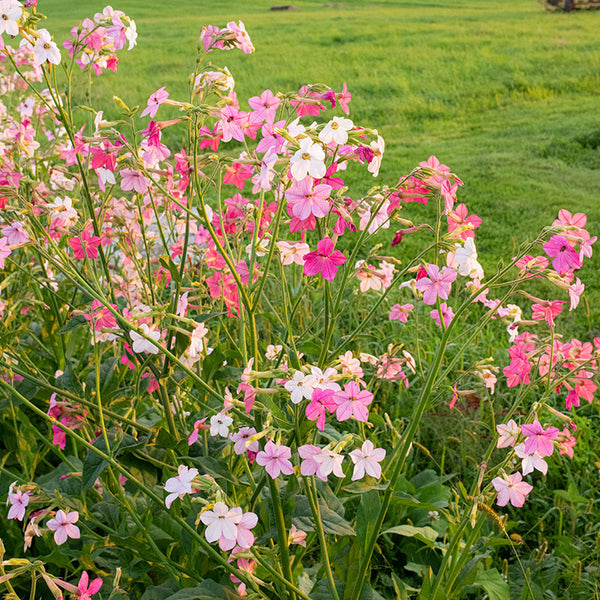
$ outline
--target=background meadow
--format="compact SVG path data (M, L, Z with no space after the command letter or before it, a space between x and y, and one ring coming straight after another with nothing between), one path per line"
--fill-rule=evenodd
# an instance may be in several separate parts
M600 90L600 12L548 13L535 0L495 1L464 0L347 2L297 1L295 11L269 11L272 1L205 1L185 0L161 5L141 0L124 0L116 5L135 19L139 35L137 48L120 56L119 76L109 73L93 82L93 95L108 98L116 94L131 105L143 105L150 94L164 84L174 98L186 99L193 54L201 24L242 19L251 35L257 51L249 57L233 51L219 57L218 63L227 65L237 82L238 98L247 98L267 88L284 91L295 90L305 83L325 83L338 89L345 80L352 95L351 118L379 130L387 144L380 179L390 181L433 153L465 181L460 197L483 219L479 252L484 267L490 267L541 223L549 223L567 201L575 212L587 212L589 224L600 222L600 122L597 97ZM580 272L586 287L585 307L575 318L578 333L600 334L600 279L596 256ZM48 28L60 40L74 24L105 5L98 0L76 3L66 0L52 0ZM353 184L365 192L373 182L357 176Z

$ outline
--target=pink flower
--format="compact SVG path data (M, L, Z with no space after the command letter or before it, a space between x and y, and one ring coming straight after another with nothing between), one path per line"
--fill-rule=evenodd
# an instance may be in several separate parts
M379 448L375 448L373 444L370 440L366 440L363 444L361 448L350 452L350 457L355 465L352 477L353 481L361 479L367 474L372 477L377 478L381 477L381 466L379 463L385 458L386 454L385 449Z
M568 290L570 302L570 306L569 311L574 310L579 305L580 297L584 290L585 286L578 277L576 281L570 285Z
M581 266L581 261L578 253L563 236L556 235L551 237L549 241L545 243L542 247L549 257L554 257L552 264L555 271L560 274L564 274L568 272L572 269L579 269Z
M87 572L83 571L77 587L78 591L77 600L91 600L92 595L98 592L102 586L103 582L102 578L96 578L88 585L89 578Z
M30 237L27 231L23 229L23 226L21 222L16 221L11 224L3 227L1 230L3 234L7 239L10 245L18 246L23 244L27 242Z
M318 388L313 391L310 404L307 405L306 410L306 416L309 420L316 421L317 428L323 431L324 429L325 419L327 411L333 413L336 408L336 404L333 398L334 390L328 389L318 389Z
M9 490L8 499L8 504L10 504L10 508L8 512L7 519L16 519L20 521L23 521L30 498L31 493L28 491L22 492L20 489L13 493Z
M463 230L459 235L459 237L465 240L468 238L474 238L474 234L473 230L477 228L481 225L482 221L477 215L468 215L468 210L464 203L460 203L454 211L450 211L447 216L448 231L451 232L468 225L470 227Z
M3 236L0 240L0 269L4 269L5 265L4 261L6 257L8 257L12 252L7 238Z
M54 540L57 545L61 545L69 538L76 539L80 539L80 530L74 523L78 521L79 517L79 513L76 511L64 512L62 509L57 511L55 518L49 520L47 524L48 529L54 531Z
M447 300L451 289L451 284L455 281L457 274L455 270L445 267L440 270L438 266L430 263L427 267L427 276L420 279L416 282L416 288L424 293L423 302L429 305L435 304L438 297L443 300Z
M165 91L165 85L151 95L147 102L147 106L141 114L141 117L148 116L152 119L155 117L159 106L165 102L169 98L169 93Z
M308 444L298 447L299 456L303 459L300 466L300 471L303 476L311 476L316 474L321 463L317 459L321 454L321 448Z
M85 229L79 237L72 238L69 243L73 250L76 259L80 259L89 258L94 259L98 257L98 248L103 240L99 237L91 234L89 229Z
M134 190L141 194L145 193L148 189L149 180L139 171L128 169L124 169L120 171L121 179L122 177L121 188L125 191Z
M345 263L347 259L340 251L334 250L335 244L328 236L318 242L316 251L308 253L304 256L304 274L307 276L314 276L320 273L323 278L331 282L336 276L338 267Z
M276 96L275 97L269 88L261 93L260 97L256 96L252 97L248 101L249 106L253 109L258 120L263 120L269 123L273 123L277 109L280 103L280 99Z
M165 490L169 493L165 500L165 504L168 510L173 502L176 498L182 498L187 494L196 493L191 484L193 480L198 474L198 469L194 468L190 469L183 465L178 466L178 475L167 480L165 484Z
M244 142L244 133L241 127L241 123L245 117L245 113L240 113L237 109L232 106L226 106L220 110L221 119L218 124L220 133L224 142L228 142L232 139L242 142Z
M294 544L300 545L306 548L306 541L305 541L307 534L303 530L298 530L294 524L292 524L291 528L288 534L288 541L289 545Z
M393 305L390 310L389 316L389 320L398 320L404 323L407 323L409 313L414 309L414 305L408 303L403 305L397 304Z
M333 472L334 475L339 478L344 478L345 476L342 469L343 455L336 453L331 450L324 448L319 455L314 457L315 462L319 464L316 474L322 481L327 481L328 476Z
M291 451L289 447L282 445L277 445L269 440L265 446L264 450L258 453L256 457L256 461L259 465L264 466L268 474L275 480L281 472L285 475L291 475L293 472L293 467L290 460L291 456Z
M550 426L545 431L537 418L532 424L526 424L521 426L521 432L526 439L525 446L525 453L530 454L537 452L542 457L551 456L554 451L554 447L552 440L556 439L560 431L555 427Z
M453 309L444 302L442 302L440 306L442 317L444 323L444 327L448 327L454 316ZM437 325L441 327L441 322L439 312L436 308L430 312L431 319L434 319Z
M522 507L527 496L534 487L529 484L522 481L522 474L519 472L503 477L497 477L492 480L492 484L498 493L497 502L498 506L506 506L509 502L515 507Z
M188 444L190 446L196 442L198 438L199 432L202 429L208 429L211 427L208 425L204 425L204 424L208 417L195 421L193 430L191 434L188 438Z
M249 451L254 452L259 452L259 444L257 440L254 441L249 444L248 443L249 438L257 433L255 428L247 427L242 427L238 432L230 434L229 439L234 442L234 452L239 455L245 454Z
M330 206L328 199L332 189L329 185L323 184L319 184L313 187L313 181L311 177L305 177L304 179L294 181L293 185L285 192L286 199L291 203L292 214L296 217L303 220L309 218L311 214L319 218L326 216L329 212Z
M299 242L277 241L276 243L281 254L281 261L284 266L294 263L300 265L304 265L304 256L311 251L307 243Z
M555 317L562 312L562 305L566 302L562 301L546 301L539 304L532 304L532 318L535 320L541 320L545 319L550 327L554 327L554 317Z
M368 419L368 411L367 406L373 401L373 394L367 390L361 390L359 386L354 380L344 386L344 391L340 391L334 392L333 399L337 405L336 414L338 421L344 421L353 416L357 421L366 422Z

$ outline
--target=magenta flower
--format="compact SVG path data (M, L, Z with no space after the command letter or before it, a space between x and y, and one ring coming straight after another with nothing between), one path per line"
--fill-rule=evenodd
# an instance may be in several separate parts
M358 421L366 422L368 419L368 405L373 401L373 394L367 390L361 390L358 384L354 381L351 381L344 386L344 390L335 392L333 398L337 405L336 414L338 421L344 421L353 416Z
M367 474L372 477L377 478L381 477L381 466L379 463L385 458L386 454L385 449L379 448L375 448L373 444L370 440L366 440L363 444L361 448L350 452L350 456L355 466L352 477L353 481L361 479Z
M282 445L275 445L272 441L268 441L265 446L264 450L258 453L256 457L256 461L259 465L264 466L268 474L275 480L281 472L285 475L291 475L293 472L293 467L290 460L291 456L291 451L289 447Z
M497 477L492 480L492 484L498 493L497 502L498 506L506 506L509 502L515 507L522 507L527 496L534 487L526 482L522 481L522 475L519 471L504 478Z
M78 591L77 600L91 600L92 595L98 592L102 586L103 582L102 578L97 578L92 581L88 587L89 578L87 572L83 571L77 587Z
M438 297L443 300L447 300L451 289L451 284L455 281L457 274L455 270L445 267L440 270L438 266L430 263L427 267L427 276L417 280L416 284L416 288L424 293L423 302L429 305L435 304Z
M336 403L333 398L334 390L330 389L320 389L318 388L313 391L310 404L307 405L306 410L306 416L309 420L316 421L317 428L323 431L324 429L325 419L327 411L333 413L336 409Z
M409 313L414 309L414 305L409 303L403 305L395 304L391 307L389 315L389 320L398 320L404 323L407 323Z
M521 426L521 432L526 439L525 444L525 454L531 454L536 452L542 457L551 456L554 451L554 447L552 440L556 439L560 431L555 427L550 426L545 431L537 418L532 424L526 424Z
M64 512L62 509L57 511L55 518L49 520L47 524L48 529L54 531L54 540L57 545L61 545L69 538L76 539L80 539L80 530L74 523L78 521L79 515L77 511Z
M80 259L89 258L94 259L98 257L98 248L101 243L101 238L97 236L91 235L89 229L85 229L79 237L72 238L69 243L73 250L76 259Z
M305 254L304 259L304 274L307 276L314 276L320 273L323 278L331 282L336 276L338 267L346 262L346 257L339 250L334 250L335 244L328 236L318 242L316 251Z
M260 97L256 95L248 100L249 106L255 111L255 115L258 120L267 122L268 123L273 123L280 101L279 97L275 96L269 88L261 93Z
M166 92L165 85L151 95L147 102L147 106L141 114L140 117L148 116L152 119L155 117L159 106L165 102L169 98L169 94L170 93Z
M542 247L549 257L553 257L552 266L557 273L561 274L565 274L574 269L578 269L582 266L579 254L569 243L563 236L556 235L551 237L549 241L545 243Z

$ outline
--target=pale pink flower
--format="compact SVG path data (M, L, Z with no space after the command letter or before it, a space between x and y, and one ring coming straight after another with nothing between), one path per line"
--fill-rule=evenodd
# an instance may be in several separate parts
M522 471L524 476L532 472L536 469L546 475L548 470L548 466L546 462L537 452L529 453L525 452L525 443L521 443L514 447L514 450L518 457L522 459Z
M28 491L22 492L20 489L13 493L9 489L7 504L10 504L10 508L8 512L7 519L16 519L20 521L23 521L27 507L29 503L31 493ZM14 484L10 486L12 490Z
M181 464L178 468L178 475L167 480L165 484L165 490L169 493L165 499L165 504L168 510L173 502L176 498L182 498L187 494L191 494L195 492L191 485L194 478L199 474L198 469L194 468L189 468Z
M147 102L147 107L143 111L139 117L149 116L152 120L156 115L157 111L160 105L164 103L168 98L169 94L166 90L165 85L155 92L150 96Z
M353 417L358 421L367 422L368 418L368 405L373 401L373 394L367 390L361 390L359 386L354 380L344 386L344 391L338 391L334 393L333 399L337 405L336 414L337 419L341 422Z
M290 159L290 167L293 178L297 180L302 180L308 175L316 179L322 178L326 174L325 158L325 154L322 147L318 144L314 143L310 138L305 137L300 140L300 148Z
M138 193L142 194L147 191L149 182L147 178L139 171L128 169L124 169L120 171L121 179L121 188L125 191L134 190Z
M404 323L407 323L409 313L414 309L414 305L409 303L401 305L397 304L393 305L390 310L389 316L389 320L398 320Z
M528 494L529 494L534 487L526 482L522 481L522 474L519 472L503 477L497 477L492 480L492 484L498 493L497 502L498 506L506 506L509 502L515 507L522 507Z
M376 140L372 141L369 146L372 153L372 157L367 168L368 171L372 173L373 177L376 177L379 173L381 165L382 159L385 149L385 142L382 136L378 135Z
M246 454L248 451L257 453L260 450L258 440L248 443L249 438L257 434L256 430L252 427L242 427L237 432L230 434L229 438L234 444L234 452L239 455Z
M304 256L311 250L308 244L301 242L278 241L277 245L280 251L283 266L295 263L302 266L304 263Z
M9 225L5 226L1 229L2 233L6 238L11 246L19 246L27 242L30 237L27 231L23 229L23 226L21 222L15 221Z
M298 447L299 456L303 459L300 466L300 471L303 476L311 476L316 474L319 468L320 464L317 459L321 454L322 449L313 445L307 444L302 446Z
M300 545L306 548L306 543L305 538L306 540L307 533L301 530L298 530L294 524L292 524L291 528L288 534L288 544L295 544Z
M0 269L4 269L5 265L5 259L10 255L12 251L6 237L2 237L0 240Z
M525 446L525 452L529 454L537 451L540 456L544 457L553 455L554 447L552 440L556 439L560 431L555 427L550 426L545 431L537 418L532 424L525 424L521 426L521 432L526 439Z
M285 191L285 196L290 204L293 216L303 220L307 219L312 215L319 218L326 216L329 212L330 208L329 198L332 190L331 186L324 184L313 185L313 181L311 177L305 177L304 179L294 181L293 185Z
M385 458L386 454L385 449L379 448L375 448L373 444L370 440L366 440L363 444L360 450L356 449L349 454L355 466L352 477L353 481L361 479L367 474L372 477L377 478L381 477L381 466L379 463Z
M347 351L344 355L340 355L338 358L342 367L342 373L349 376L361 378L365 375L361 366L360 360L354 357L351 351Z
M323 449L320 454L315 456L314 459L319 465L316 474L322 481L327 481L329 474L333 473L336 477L341 478L345 477L341 466L344 456L329 449Z
M430 263L427 267L427 276L419 279L415 284L417 289L423 292L423 303L430 305L435 304L438 297L443 300L447 300L451 289L452 282L454 282L458 274L452 269L444 267L440 270L438 266Z
M265 122L273 124L277 109L280 103L280 99L276 96L268 89L261 93L260 97L256 96L249 98L248 103L250 107L254 110L257 119L267 121Z
M211 510L206 511L201 514L200 519L207 528L205 532L205 538L210 543L217 541L221 544L228 545L226 541L233 542L232 548L234 546L237 538L237 528L242 518L242 510L238 507L230 509L222 502L217 502Z
M448 327L454 316L454 312L452 307L448 306L446 302L442 302L440 305L444 327ZM437 325L441 327L441 321L438 309L433 309L430 313L431 318L434 319Z
M291 451L289 447L282 445L277 445L269 440L265 446L264 450L257 453L256 461L259 465L264 466L268 474L275 480L281 472L285 475L291 475L293 472L293 467L290 460L291 456Z
M200 323L196 325L190 339L189 356L193 358L199 357L205 348L205 341L204 339L208 331L204 323Z
M580 278L576 278L576 281L570 285L568 290L570 302L570 306L569 311L574 310L579 305L580 297L583 292L586 286L581 282Z
M47 523L47 527L54 532L54 540L57 545L62 545L69 538L76 539L80 539L80 530L74 523L78 521L79 517L79 513L76 511L64 512L62 509L57 511L55 518L50 519Z

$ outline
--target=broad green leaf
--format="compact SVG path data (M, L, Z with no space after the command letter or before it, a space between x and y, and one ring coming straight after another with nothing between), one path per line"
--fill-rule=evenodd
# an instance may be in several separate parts
M508 584L496 569L492 569L478 572L473 583L482 587L489 597L489 600L510 600L510 589Z
M397 534L406 537L413 537L423 542L429 546L433 546L433 544L437 538L438 534L433 528L427 526L423 527L417 527L410 525L400 525L386 530L382 533L387 534Z
M71 331L88 323L87 319L82 315L77 315L70 319L62 328L58 330L57 335L63 335Z
M235 600L240 597L230 589L224 587L210 579L207 579L198 585L191 588L182 589L175 593L160 600Z
M362 495L361 500L358 508L356 520L356 530L357 540L361 549L365 549L367 543L374 531L376 519L381 507L378 490L372 490Z

